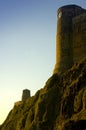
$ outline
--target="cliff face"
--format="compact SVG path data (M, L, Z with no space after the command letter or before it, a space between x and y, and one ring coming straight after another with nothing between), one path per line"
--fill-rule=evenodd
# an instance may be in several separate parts
M29 98L18 105L15 105L13 109L10 112L7 118L0 128L0 130L85 130L86 128L86 59L81 62L77 64L76 64L69 70L65 72L59 76L56 74L49 78L44 87L40 90L32 97Z

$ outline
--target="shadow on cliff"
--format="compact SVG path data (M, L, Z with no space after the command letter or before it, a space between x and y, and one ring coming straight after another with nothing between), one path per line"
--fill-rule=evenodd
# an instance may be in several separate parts
M0 130L85 130L86 128L86 59L75 65L73 67L64 73L63 73L60 75L55 74L47 80L47 81L44 87L40 90L32 97L28 98L27 100L22 102L18 105L14 105L14 107L10 112L7 118L4 122L0 127Z

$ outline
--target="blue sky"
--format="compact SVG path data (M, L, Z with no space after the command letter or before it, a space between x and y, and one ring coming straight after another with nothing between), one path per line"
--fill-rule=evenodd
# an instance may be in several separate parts
M56 36L57 10L59 7L68 4L76 4L81 6L86 9L86 0L0 0L0 122L1 124L6 117L9 111L12 109L14 102L21 100L22 90L27 88L31 90L31 95L34 95L36 91L44 86L47 80L52 74L55 62L55 48Z

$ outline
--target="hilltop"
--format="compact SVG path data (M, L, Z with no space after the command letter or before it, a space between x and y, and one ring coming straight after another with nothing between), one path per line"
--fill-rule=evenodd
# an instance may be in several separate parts
M22 101L22 103L16 106L15 104L14 107L10 112L7 118L2 125L1 124L0 130L85 130L86 128L86 59L85 59L80 62L73 65L72 68L61 74L60 75L56 74L52 75L47 81L44 87L38 91L37 92L34 96L30 97L25 101Z

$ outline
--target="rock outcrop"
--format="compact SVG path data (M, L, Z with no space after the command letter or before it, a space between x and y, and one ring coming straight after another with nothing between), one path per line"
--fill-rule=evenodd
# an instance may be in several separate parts
M60 75L56 74L49 78L44 87L40 90L33 96L24 101L22 101L22 103L18 105L15 105L13 109L10 112L7 118L4 122L0 127L0 130L85 130L86 128L86 59L84 59L84 60L80 62L75 64L72 68L61 74Z

